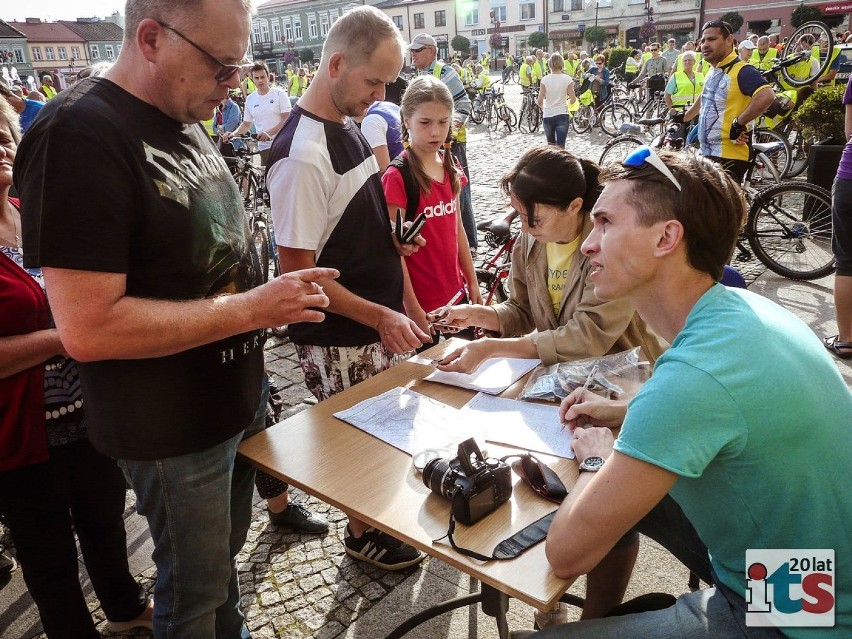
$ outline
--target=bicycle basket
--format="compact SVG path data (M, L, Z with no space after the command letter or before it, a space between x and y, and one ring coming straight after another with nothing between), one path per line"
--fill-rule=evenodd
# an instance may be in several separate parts
M655 74L657 75L650 76L648 80L648 87L649 91L654 92L664 92L666 85L666 81L665 77L661 74Z

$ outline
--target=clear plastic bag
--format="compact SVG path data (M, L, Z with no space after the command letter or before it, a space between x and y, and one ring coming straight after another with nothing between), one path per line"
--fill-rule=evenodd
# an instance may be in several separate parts
M630 350L597 358L590 358L546 366L539 366L532 373L519 398L523 400L540 400L560 402L576 388L583 386L594 365L599 366L588 390L606 398L621 399L628 399L635 395L643 383L651 377L652 367L650 363L642 360L640 346Z

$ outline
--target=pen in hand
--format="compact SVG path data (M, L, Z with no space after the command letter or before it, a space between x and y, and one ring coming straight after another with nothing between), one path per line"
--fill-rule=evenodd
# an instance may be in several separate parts
M578 404L583 402L586 393L593 379L597 373L598 369L598 365L597 363L592 366L589 374L586 379L578 398L575 404ZM564 429L568 422L562 424L560 432L564 431Z

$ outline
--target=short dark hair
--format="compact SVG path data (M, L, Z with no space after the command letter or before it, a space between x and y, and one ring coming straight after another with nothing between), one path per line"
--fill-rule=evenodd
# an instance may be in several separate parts
M263 60L255 60L251 67L250 72L252 74L257 71L265 71L270 76L270 71L267 63Z
M695 269L709 274L716 282L720 279L733 252L738 235L747 219L747 207L741 189L720 165L697 155L660 151L658 155L680 183L682 191L675 190L669 179L648 163L636 168L616 164L607 166L600 175L601 183L617 180L629 180L635 183L624 199L637 210L637 222L643 226L650 226L658 222L673 219L679 221L683 227L688 262Z

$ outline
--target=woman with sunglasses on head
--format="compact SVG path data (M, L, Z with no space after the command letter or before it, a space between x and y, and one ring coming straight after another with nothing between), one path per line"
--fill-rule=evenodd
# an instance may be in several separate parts
M605 67L606 59L603 55L599 54L595 57L595 66L589 69L589 71L584 75L584 79L590 83L590 87L595 100L595 106L597 107L604 103L609 96L610 88L610 71Z
M592 228L589 213L600 192L597 165L552 145L529 150L502 180L502 189L520 215L523 232L516 243L512 257L510 299L494 306L462 305L450 307L442 322L459 328L478 326L499 337L474 341L447 354L441 361L440 369L450 371L471 372L489 357L537 357L546 365L618 352L641 345L646 356L654 360L663 350L656 336L650 332L628 304L619 301L603 302L596 297L588 279L591 269L588 259L577 250Z

